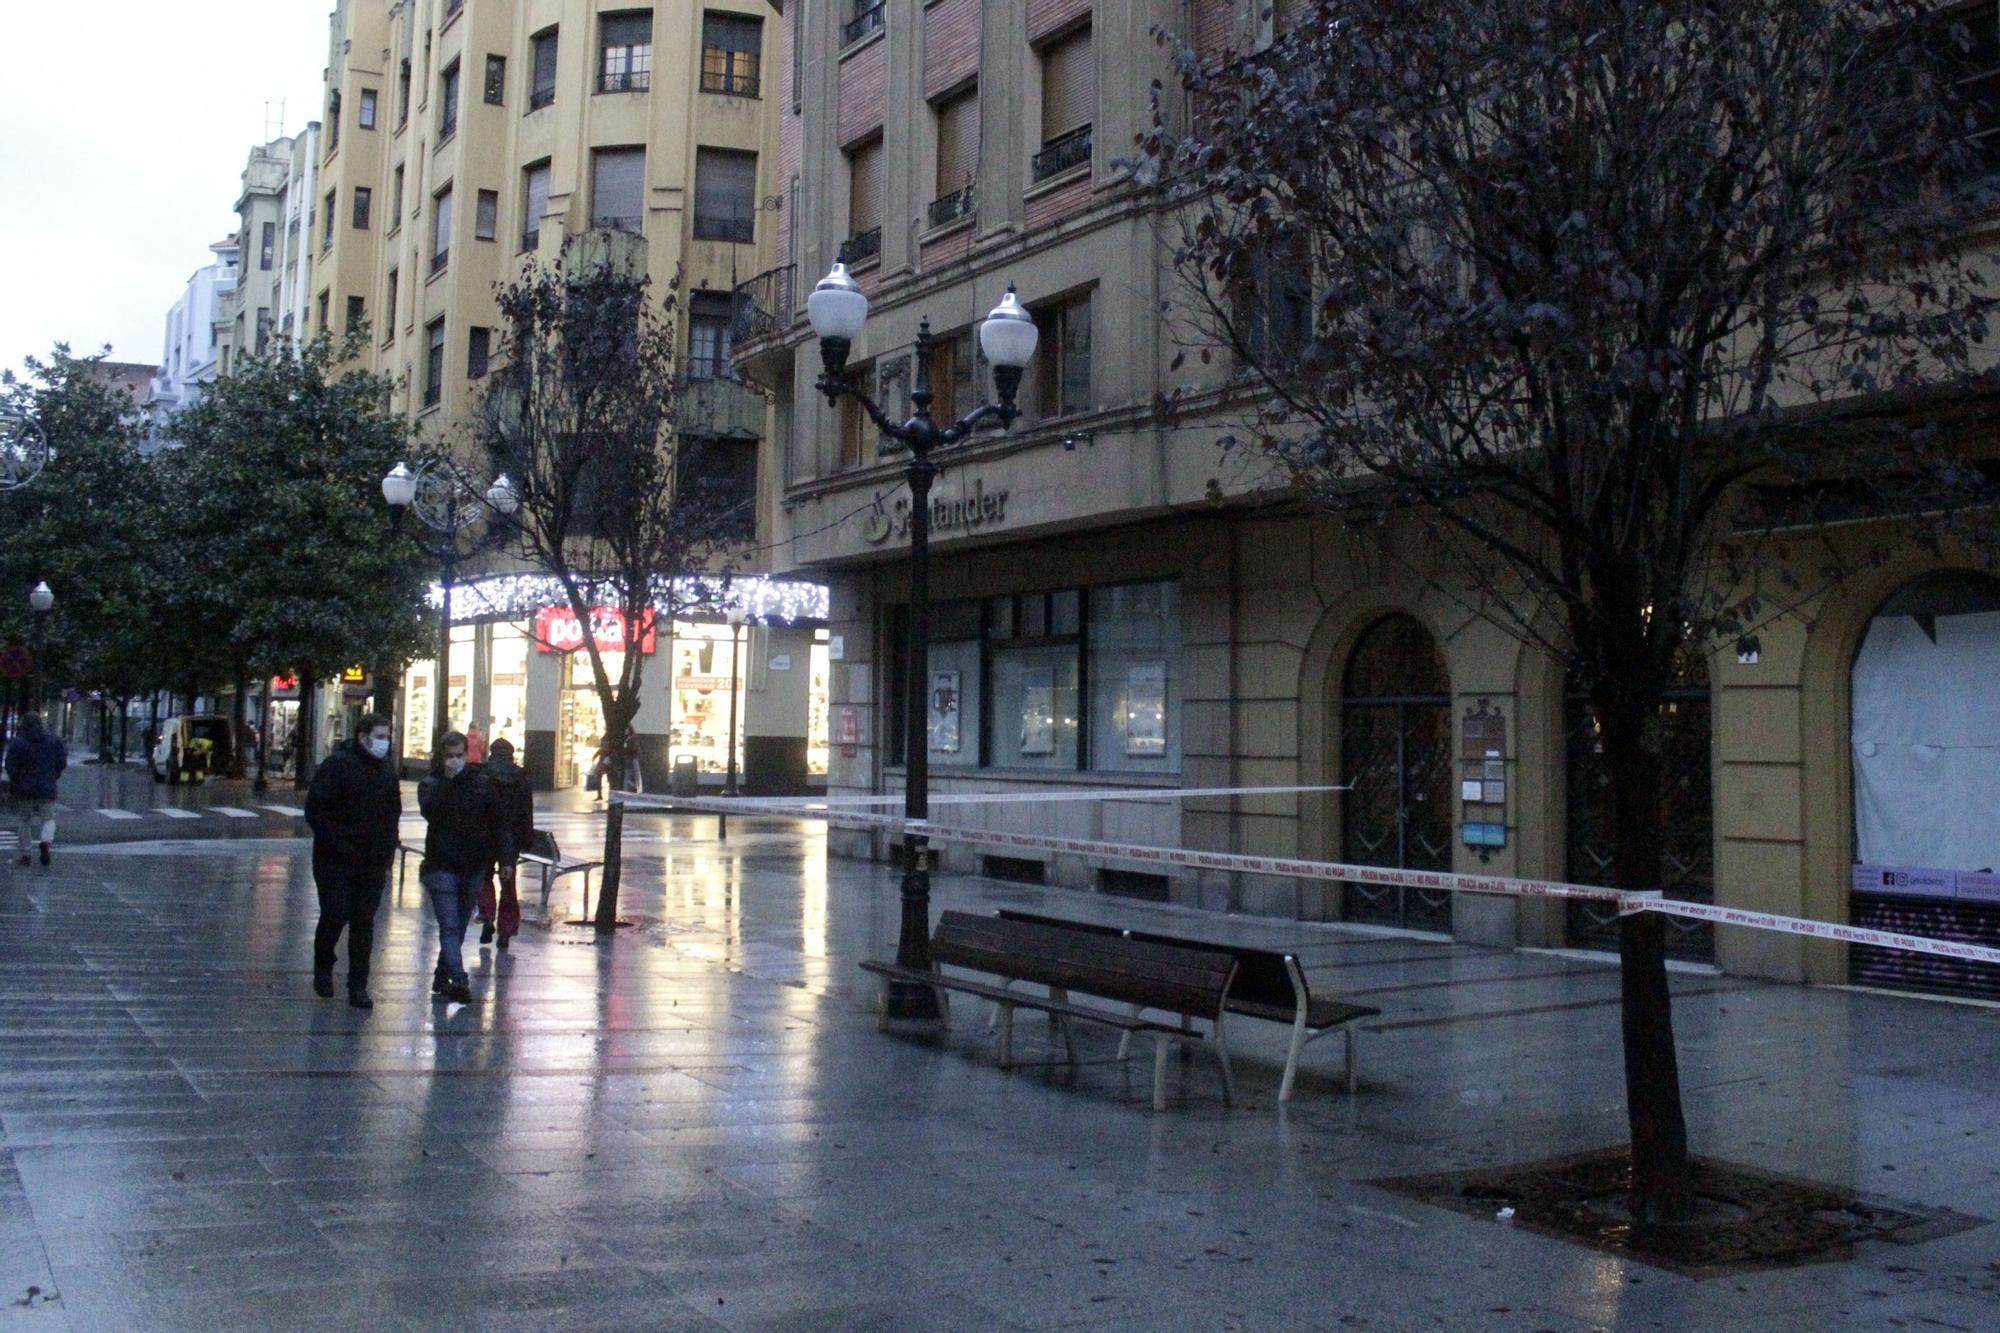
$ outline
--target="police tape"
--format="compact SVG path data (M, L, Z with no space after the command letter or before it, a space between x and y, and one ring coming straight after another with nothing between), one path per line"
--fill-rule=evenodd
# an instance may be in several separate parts
M1570 899L1614 903L1622 916L1647 911L1720 924L1990 964L2000 964L2000 948L1668 898L1657 891L1630 891L1561 882L1152 846L911 821L898 814L818 808L797 799L672 797L619 793L620 798L639 805L704 813L786 814L826 819L830 827L910 832L934 841L1004 849L1044 851L1132 863L1427 890L1523 898ZM1203 795L1254 795L1283 789L1203 789Z
M928 805L1031 803L1091 801L1157 801L1220 797L1259 796L1346 791L1348 786L1313 785L1245 788L1116 788L1010 792L959 792L928 795ZM800 798L809 808L834 808L850 806L890 806L902 804L905 798L901 792L877 795Z

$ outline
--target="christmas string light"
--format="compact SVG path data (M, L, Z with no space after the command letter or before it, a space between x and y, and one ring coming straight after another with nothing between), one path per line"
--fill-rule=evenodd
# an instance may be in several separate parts
M733 607L741 607L749 620L761 623L828 619L829 595L826 585L759 575L738 575L729 577L684 577L656 590L653 607L667 618L689 617L723 619ZM544 608L569 605L561 581L544 574L510 573L463 581L453 585L452 623L525 618ZM614 605L619 601L613 581L583 577L579 579L589 602ZM442 605L442 585L432 583L426 600L432 608Z

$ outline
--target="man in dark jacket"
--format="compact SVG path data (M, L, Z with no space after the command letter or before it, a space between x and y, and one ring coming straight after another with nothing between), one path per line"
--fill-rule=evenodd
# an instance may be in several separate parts
M66 748L60 738L47 731L41 713L31 711L23 716L18 734L7 745L3 765L12 790L19 828L18 864L30 864L29 844L38 842L41 865L49 866L55 830L55 804L59 779L67 764Z
M534 833L532 791L525 773L515 762L513 742L502 736L493 741L483 771L494 792L502 820L510 837L516 856L530 848ZM481 888L479 913L482 923L481 944L494 942L497 928L497 947L504 952L519 929L520 914L515 865L499 866L500 893L496 911L493 871L486 873Z
M496 863L511 870L516 859L513 841L484 770L467 765L465 735L454 731L446 734L439 745L433 773L419 784L419 805L428 823L421 877L430 896L439 931L440 953L433 980L433 994L463 1004L473 1001L462 955L463 937L475 909L479 886Z
M304 811L313 835L313 869L321 910L314 940L314 990L321 997L331 997L337 944L343 930L348 931L349 947L347 980L350 1005L364 1010L374 1007L366 990L375 921L396 849L401 811L399 778L389 756L391 724L387 718L373 712L360 717L354 737L327 756L313 776Z

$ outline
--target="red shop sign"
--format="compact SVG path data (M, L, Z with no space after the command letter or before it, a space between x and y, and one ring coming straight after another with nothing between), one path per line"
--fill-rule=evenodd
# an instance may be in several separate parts
M575 613L567 608L545 608L537 612L534 631L535 648L543 652L575 652L584 646L584 632ZM621 611L598 607L591 615L591 633L600 652L624 652L628 648L626 619ZM654 617L646 615L643 635L639 639L639 651L646 654L655 653L656 643Z

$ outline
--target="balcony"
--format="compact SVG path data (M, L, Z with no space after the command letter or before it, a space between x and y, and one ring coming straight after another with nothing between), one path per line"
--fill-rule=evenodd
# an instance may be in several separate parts
M760 97L759 79L756 75L705 67L703 72L701 86L702 92L749 98Z
M845 261L851 266L879 258L882 241L882 227L879 225L854 233L844 245Z
M1033 156L1032 163L1033 180L1038 183L1047 180L1072 168L1090 163L1092 149L1092 126L1087 124L1047 142L1042 151Z
M539 249L540 237L540 227L528 229L522 233L520 248L522 252L532 252Z
M623 215L593 215L591 223L592 229L634 233L643 233L643 216Z
M975 202L974 187L969 183L966 187L942 196L929 204L927 214L929 226L935 229L974 215Z
M795 265L785 265L767 271L738 284L734 289L730 335L731 345L738 347L747 342L774 336L788 326L793 308Z
M644 92L650 88L650 69L624 71L602 71L599 76L596 91L602 93Z
M679 404L677 424L682 434L716 438L760 439L764 433L766 400L757 389L739 380L715 377L698 378L691 373ZM728 367L690 362L690 371L720 369L727 374Z
M886 6L884 0L878 0L872 6L858 11L853 17L842 25L843 44L851 44L884 27Z

